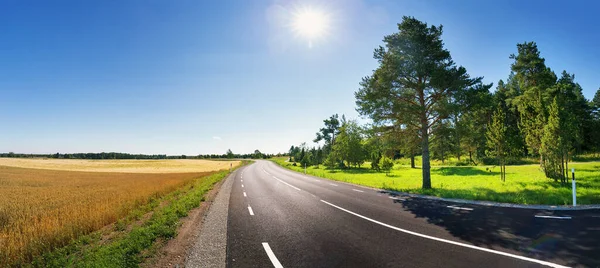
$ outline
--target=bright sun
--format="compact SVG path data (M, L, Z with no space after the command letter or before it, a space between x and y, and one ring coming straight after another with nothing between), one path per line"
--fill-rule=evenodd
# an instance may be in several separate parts
M297 35L302 36L309 40L309 46L312 46L312 41L325 37L328 33L330 25L330 19L329 15L321 10L316 9L307 7L298 10L292 14L292 25L293 29Z

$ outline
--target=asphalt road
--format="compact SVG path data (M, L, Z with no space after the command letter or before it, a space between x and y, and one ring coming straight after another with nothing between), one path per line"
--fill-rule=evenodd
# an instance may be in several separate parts
M231 191L227 225L227 267L492 267L554 267L573 266L600 267L600 212L596 210L564 211L551 211L469 205L396 195L388 192L308 176L284 169L269 161L258 162L243 168L236 174Z

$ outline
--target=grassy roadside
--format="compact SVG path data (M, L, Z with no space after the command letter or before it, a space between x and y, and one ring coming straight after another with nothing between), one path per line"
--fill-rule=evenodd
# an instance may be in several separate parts
M216 183L228 176L229 171L221 171L208 176L197 178L194 182L183 187L130 213L126 218L122 219L107 230L103 230L81 237L67 246L38 257L28 266L37 267L136 267L146 258L153 255L162 244L156 241L167 240L175 236L179 225L179 219L186 216L188 211L199 206L204 199L204 194L210 190ZM236 168L247 165L246 161Z
M520 204L570 205L572 201L571 185L556 183L546 178L537 165L507 166L507 174L506 183L499 180L499 168L491 166L432 167L431 172L433 189L425 190L421 189L421 168L412 169L408 166L396 164L389 175L366 168L351 169L343 170L337 169L333 170L327 169L323 166L307 167L307 173L314 176L377 188L418 194L422 194L440 197L473 200L480 200ZM577 204L600 204L600 162L588 162L586 163L573 163L569 166L576 168L577 184ZM305 170L301 167L285 162L286 158L273 158L272 161L283 167L300 172Z

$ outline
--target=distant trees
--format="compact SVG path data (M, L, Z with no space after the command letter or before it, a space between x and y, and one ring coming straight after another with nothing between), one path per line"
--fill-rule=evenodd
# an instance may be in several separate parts
M264 157L264 155L257 149L256 149L253 154L252 158L259 159L265 158Z
M323 148L326 154L330 152L336 138L339 133L340 124L345 121L345 118L342 114L342 119L340 123L338 114L333 114L330 118L323 120L325 126L316 133L316 138L312 141L316 143L324 140L324 144Z
M232 159L230 158L234 158L234 155L232 151L230 150L232 149L228 149L226 153L227 157L227 158Z
M255 153L235 154L231 153L231 154L226 153L222 154L203 154L192 156L194 155L174 155L158 154L152 155L111 152L93 153L66 153L44 154L24 154L11 152L9 153L0 153L0 157L31 158L45 158L68 159L91 159L95 160L112 159L188 159L226 159L237 158L241 159L258 158L266 159L275 156L280 156L287 155L283 153L273 154L260 153L260 157L257 157L256 150Z
M363 147L363 131L362 129L355 120L350 120L343 123L339 130L339 135L337 138L332 150L339 160L346 162L348 166L353 166L357 167L363 164L366 157L366 153Z

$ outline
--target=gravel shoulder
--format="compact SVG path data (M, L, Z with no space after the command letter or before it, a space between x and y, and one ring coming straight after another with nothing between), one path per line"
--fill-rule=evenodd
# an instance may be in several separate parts
M207 214L202 223L197 229L199 233L193 245L187 255L185 262L185 267L226 267L227 225L229 206L229 200L233 182L235 177L240 170L237 170L231 174L226 179L209 209Z

